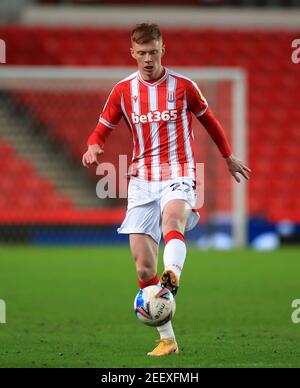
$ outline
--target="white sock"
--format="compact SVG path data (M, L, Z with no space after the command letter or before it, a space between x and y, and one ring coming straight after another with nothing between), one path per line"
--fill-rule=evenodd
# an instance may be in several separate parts
M161 326L157 327L158 333L159 331L160 339L171 339L176 340L175 337L175 336L171 321L168 321L167 323Z
M181 240L176 238L171 238L173 239L168 240L165 247L163 256L164 266L165 269L169 269L173 271L179 280L182 271L186 256L186 247L185 242Z

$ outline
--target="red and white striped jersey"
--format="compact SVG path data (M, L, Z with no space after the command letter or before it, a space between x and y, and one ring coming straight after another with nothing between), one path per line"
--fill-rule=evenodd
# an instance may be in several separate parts
M195 170L194 145L194 138L192 126L192 113L199 118L208 110L207 102L194 81L166 68L164 75L154 83L143 80L139 72L134 73L125 79L116 84L111 92L100 116L99 123L96 129L89 139L88 144L99 144L103 146L107 136L117 125L123 116L132 133L133 143L133 153L131 174L137 176L142 179L151 181L174 178L181 176L189 176L194 178Z

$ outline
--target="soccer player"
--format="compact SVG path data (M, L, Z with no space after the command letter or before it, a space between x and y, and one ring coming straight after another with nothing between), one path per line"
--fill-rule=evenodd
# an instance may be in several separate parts
M98 163L98 156L103 153L104 144L110 132L115 128L123 116L131 132L134 146L128 191L128 204L126 216L118 232L128 234L131 251L134 259L140 288L158 284L168 288L175 295L179 286L179 282L186 256L185 231L193 228L198 222L199 214L193 210L196 201L195 186L194 138L191 123L192 113L196 116L208 132L219 149L231 174L240 183L239 174L249 180L250 169L232 155L232 151L222 127L215 117L198 87L193 81L186 77L162 66L161 61L165 51L161 31L156 24L141 23L134 28L131 35L131 55L137 62L137 71L115 85L109 96L102 112L97 126L88 140L88 149L81 159L85 167ZM161 356L178 353L178 347L171 321L157 328L160 336L156 347L147 355L154 356ZM157 272L158 249L162 233L165 245L163 258L165 268L159 279Z

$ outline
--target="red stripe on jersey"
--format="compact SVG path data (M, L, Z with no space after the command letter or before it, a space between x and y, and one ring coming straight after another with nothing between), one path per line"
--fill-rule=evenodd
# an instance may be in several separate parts
M159 122L159 144L160 166L162 167L160 173L160 179L167 179L169 174L170 159L169 156L169 138L167 125L163 122ZM167 109L167 94L166 80L163 85L157 88L158 100L158 110L162 112ZM168 166L167 170L166 172L164 166Z
M193 135L192 122L189 126L189 139L192 152L192 160L194 161L194 165L196 163L195 158L195 151ZM192 121L192 116L191 118L191 123Z
M131 166L133 173L133 175L138 176L137 163L137 158L140 153L140 145L138 139L137 131L135 125L130 122L128 125L131 127L132 137L135 145L134 152L132 158ZM126 116L128 117L128 120L130 120L130 112L132 112L132 105L131 100L132 98L130 88L130 83L128 82L124 91L123 96L124 108L126 112ZM127 122L127 117L126 120Z
M185 147L185 141L188 139L185 139L184 134L184 127L182 117L180 117L180 121L179 119L176 126L177 142L177 154L178 162L181 168L178 173L179 177L184 175L184 167L186 166L187 162L187 157ZM180 116L182 116L182 113L184 109L184 98L182 95L182 98L176 98L176 108L179 113L180 111ZM178 91L178 87L177 85L177 89Z
M146 169L145 170L147 180L152 180L152 173L151 169L152 165L152 147L151 130L149 122L142 124L142 128L144 147L144 160ZM150 112L149 95L148 86L146 86L140 82L139 83L140 108L140 115L146 115Z
M190 111L187 111L188 126L189 142L190 147L191 151L191 157L189 161L189 162L194 164L195 167L195 160L194 143L193 135L192 122L192 113L191 115ZM191 167L193 166L188 166Z

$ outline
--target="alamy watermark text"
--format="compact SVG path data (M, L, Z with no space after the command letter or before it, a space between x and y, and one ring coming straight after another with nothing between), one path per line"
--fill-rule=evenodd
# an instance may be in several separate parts
M300 62L300 39L294 39L292 42L292 50L293 48L291 59L294 64L299 64Z
M292 313L291 319L294 324L299 324L300 322L300 299L294 299L291 306L294 310Z
M6 44L4 40L0 39L0 63L4 64L5 62L6 64Z
M6 322L6 306L5 301L0 299L0 324L5 324Z

